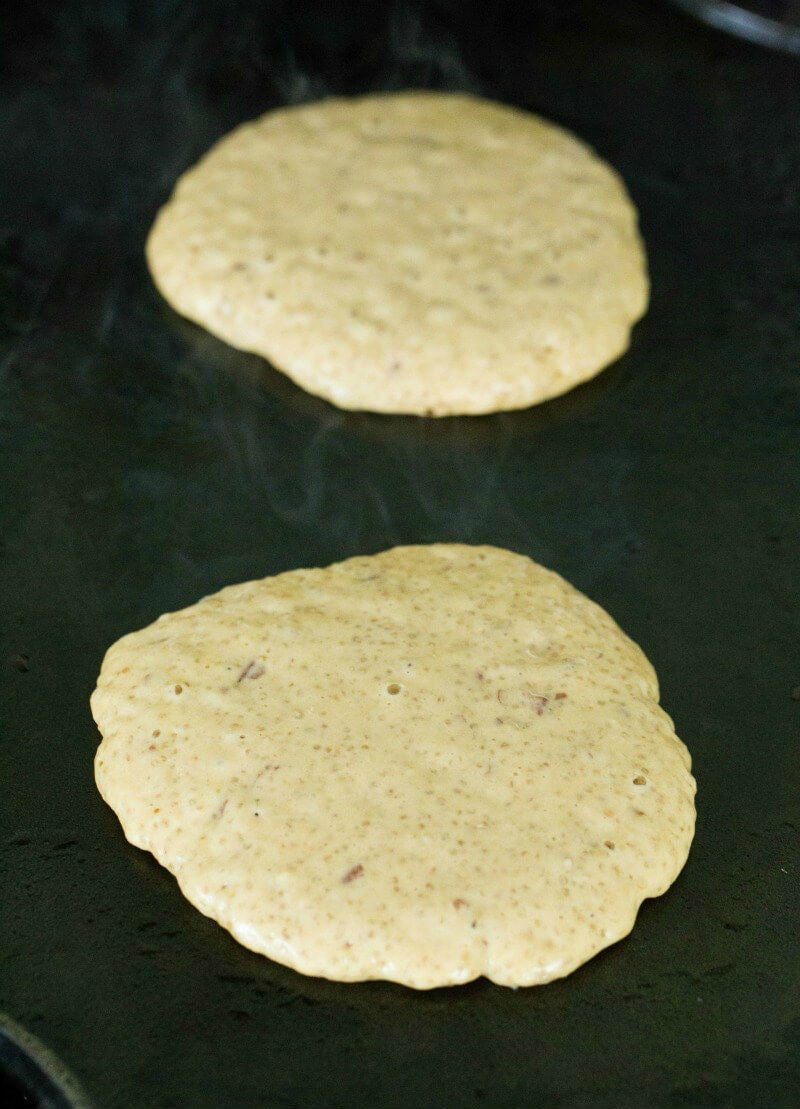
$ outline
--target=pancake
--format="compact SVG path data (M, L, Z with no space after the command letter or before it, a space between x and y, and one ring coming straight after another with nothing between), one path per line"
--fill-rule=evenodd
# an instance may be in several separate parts
M384 553L231 586L118 641L108 650L91 703L102 737L95 761L97 785L133 844L150 852L175 875L186 898L247 946L301 972L343 981L387 979L421 989L465 982L482 975L508 987L541 983L568 973L631 930L640 902L667 890L686 861L694 830L694 786L688 754L658 702L657 678L643 654L606 613L559 577L523 556L491 547L437 545L395 548Z
M595 375L628 347L631 326L645 311L649 287L635 209L616 173L573 135L535 115L463 94L413 92L326 101L274 111L233 131L180 179L172 197L158 215L147 244L148 263L158 288L175 309L237 348L264 356L303 388L343 408L430 415L473 414L525 407L562 393Z

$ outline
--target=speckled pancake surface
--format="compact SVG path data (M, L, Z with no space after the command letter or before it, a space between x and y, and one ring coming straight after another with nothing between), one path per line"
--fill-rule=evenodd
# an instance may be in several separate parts
M154 224L146 249L156 286L177 310L236 347L265 356L305 389L345 408L432 415L473 414L528 406L563 392L594 375L627 348L631 326L645 310L649 288L635 211L617 174L573 135L534 115L467 95L420 92L331 100L274 111L234 130L183 176Z
M176 876L186 897L247 946L307 974L341 980L390 979L419 989L464 982L481 975L510 986L542 983L567 973L630 931L642 899L664 893L686 861L694 829L694 786L688 754L658 702L657 680L648 661L605 612L556 575L525 557L491 547L437 545L395 548L380 554L232 586L118 641L107 653L91 705L103 737L95 762L97 783L132 843L151 852Z

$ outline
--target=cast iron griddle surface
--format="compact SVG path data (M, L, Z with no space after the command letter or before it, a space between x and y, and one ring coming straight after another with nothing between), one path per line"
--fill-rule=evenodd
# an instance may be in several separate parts
M798 964L799 702L797 567L800 472L798 385L800 97L797 62L733 41L657 4L550 5L522 19L514 6L441 4L431 12L322 5L290 15L235 4L124 6L56 6L6 18L5 84L0 101L4 239L2 653L2 911L0 915L0 1006L62 1059L99 1109L408 1109L633 1106L795 1107L800 1099ZM105 649L117 637L228 583L410 542L487 541L525 552L560 572L608 609L644 648L662 677L663 701L695 758L699 808L697 838L686 870L668 895L645 906L633 935L560 983L514 993L483 982L424 994L381 983L348 986L305 978L248 952L184 901L171 877L126 841L93 786L92 759L98 739L87 701ZM622 171L640 209L653 275L652 305L626 357L592 384L532 412L440 422L343 413L305 395L256 358L239 354L173 315L151 287L141 253L147 226L179 173L231 126L288 98L418 84L476 88L571 126Z

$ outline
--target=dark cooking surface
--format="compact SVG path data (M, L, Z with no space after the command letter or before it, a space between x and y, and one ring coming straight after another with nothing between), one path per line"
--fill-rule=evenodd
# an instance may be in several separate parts
M657 3L551 4L522 19L516 5L440 3L431 17L400 7L390 21L367 2L334 20L332 3L275 21L219 0L198 14L179 4L154 4L134 21L127 5L54 5L9 17L0 114L4 225L2 391L2 844L0 1006L62 1059L100 1109L438 1109L630 1106L795 1107L800 1101L800 998L798 990L800 720L797 593L799 496L800 82L797 62L724 37ZM565 981L516 993L485 983L421 994L382 983L346 986L305 978L248 952L184 902L169 874L127 843L93 787L92 757L98 739L87 702L105 648L118 636L227 583L412 541L467 540L507 545L549 564L607 608L645 649L662 677L663 701L694 756L699 786L698 834L687 868L669 895L645 906L634 934ZM592 384L537 410L489 418L435 422L343 413L305 395L257 359L239 354L175 317L152 290L141 255L145 229L178 173L230 126L288 97L419 83L476 87L572 126L620 168L639 206L652 269L653 303L627 356Z

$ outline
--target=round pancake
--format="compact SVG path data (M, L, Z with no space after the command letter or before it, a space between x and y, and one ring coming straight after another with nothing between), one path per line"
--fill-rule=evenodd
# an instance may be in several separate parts
M171 199L159 214L147 243L148 262L158 288L178 311L238 348L263 355L305 389L343 408L430 415L475 414L529 406L570 389L598 372L628 347L630 328L646 309L648 290L645 261L634 209L617 174L573 135L534 115L463 94L413 93L338 99L278 110L237 128L180 179Z
M177 878L186 897L248 947L305 973L340 980L388 979L421 989L464 982L481 975L508 986L536 984L564 975L630 931L642 899L664 893L685 863L694 829L694 786L688 754L658 702L657 682L649 662L606 613L556 575L525 557L491 547L437 545L399 548L320 569L300 570L230 587L120 640L108 650L91 704L103 737L95 762L97 785L132 843L153 853Z

